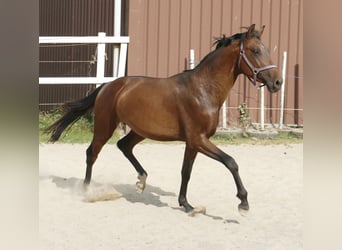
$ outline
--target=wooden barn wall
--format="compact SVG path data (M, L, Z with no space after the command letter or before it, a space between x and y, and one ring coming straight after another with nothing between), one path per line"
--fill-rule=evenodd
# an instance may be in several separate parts
M39 0L39 36L97 36L98 32L105 32L109 36L114 35L114 0ZM86 76L96 76L96 62L93 60L96 53L97 44L41 44L39 54L39 74L41 77ZM65 84L57 84L53 85L39 85L39 98L40 110L45 111L49 110L57 105L66 101L84 97L90 90L94 89L95 85L81 84L75 84L71 85ZM113 54L109 51L113 51L113 45L106 45L107 59L105 66L105 76L112 76L113 72ZM127 22L123 22L127 18L126 14L127 2L123 0L122 25L122 35L127 35Z
M128 31L130 38L128 57L127 75L144 75L158 77L170 76L188 68L189 54L190 48L195 50L196 63L213 49L213 38L223 34L230 35L244 31L240 28L254 23L259 27L266 25L262 40L269 49L273 62L278 65L281 71L283 50L288 53L285 101L284 124L303 125L303 0L145 0L129 0L129 24ZM227 99L227 110L228 126L237 126L239 113L238 105L246 101L252 122L260 123L260 90L256 88L244 77L240 76L231 91ZM265 90L265 123L279 124L280 93L272 94Z

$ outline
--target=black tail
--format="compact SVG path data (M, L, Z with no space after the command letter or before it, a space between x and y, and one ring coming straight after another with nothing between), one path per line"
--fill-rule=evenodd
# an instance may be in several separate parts
M50 141L53 142L57 141L60 137L63 131L71 124L75 122L82 116L90 109L94 106L95 100L99 92L105 84L103 84L94 90L91 94L80 100L65 103L62 107L64 114L60 119L55 122L43 132L51 135Z

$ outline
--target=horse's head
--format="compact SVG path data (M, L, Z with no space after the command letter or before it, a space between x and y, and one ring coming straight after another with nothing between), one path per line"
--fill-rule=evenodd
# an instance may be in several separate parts
M240 56L238 60L238 66L241 72L247 76L252 82L252 83L256 85L256 82L260 82L263 87L265 84L270 92L274 92L278 91L281 87L283 80L277 66L273 65L270 56L268 49L264 46L260 39L263 32L265 26L263 26L261 31L255 30L255 23L248 28L248 31L246 32L246 36L240 43Z

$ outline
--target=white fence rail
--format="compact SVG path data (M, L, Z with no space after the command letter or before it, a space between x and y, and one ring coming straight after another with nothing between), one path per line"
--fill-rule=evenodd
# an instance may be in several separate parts
M127 49L129 41L129 37L125 36L113 36L109 37L103 32L99 32L97 36L71 36L67 37L57 36L39 36L39 44L50 44L71 43L69 44L78 43L86 43L84 44L94 43L98 44L97 49L97 66L96 77L39 77L39 84L99 84L110 81L114 80L119 77L124 76L126 67L127 55ZM114 53L114 60L113 64L115 68L113 70L113 77L104 77L105 69L105 60L106 56L105 45L106 43L118 44L119 52Z

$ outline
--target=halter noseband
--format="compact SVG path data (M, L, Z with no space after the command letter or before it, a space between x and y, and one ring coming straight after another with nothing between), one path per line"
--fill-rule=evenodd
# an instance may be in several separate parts
M258 68L253 66L253 65L247 57L244 50L243 45L243 41L241 41L240 48L240 56L238 62L238 67L240 68L241 57L243 58L246 63L253 73L253 81L250 76L247 76L250 81L256 86L257 80L257 75L261 72L267 70L278 67L275 65L270 65ZM265 85L266 84L263 84L259 86L261 87Z

